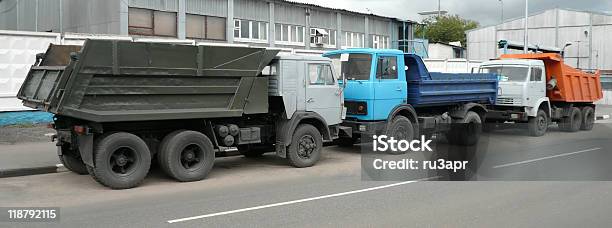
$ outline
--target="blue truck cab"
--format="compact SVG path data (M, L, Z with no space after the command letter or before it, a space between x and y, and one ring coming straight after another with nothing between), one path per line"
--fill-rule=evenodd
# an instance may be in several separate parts
M484 120L487 111L486 105L495 103L498 82L497 75L491 74L459 74L433 73L428 71L423 61L419 56L392 49L346 49L326 52L323 56L331 58L342 80L344 88L344 104L348 113L342 125L347 129L341 144L351 145L364 134L385 134L402 138L411 139L421 134L427 135L444 132L452 143L470 145L476 143L479 137L481 124ZM467 138L465 132L471 129L472 133ZM471 128L458 130L472 124ZM455 123L465 123L455 127Z

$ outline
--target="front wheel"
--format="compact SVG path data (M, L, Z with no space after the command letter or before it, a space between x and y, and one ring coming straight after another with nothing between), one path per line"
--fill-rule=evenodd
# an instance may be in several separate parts
M300 124L294 132L291 144L288 149L287 157L289 162L292 166L300 168L313 166L320 159L322 150L322 136L320 132L313 125L307 124Z
M396 116L388 126L386 132L387 137L392 137L396 140L400 141L401 140L411 141L415 136L415 131L413 125L409 119L404 116ZM391 150L386 151L391 154L401 154L404 153L400 150L395 151Z
M96 181L105 186L115 189L124 189L136 187L144 180L149 170L151 162L151 154L145 142L140 138L134 134L123 132L119 132L108 135L105 135L96 140L94 152L95 167L90 168L91 175Z
M528 125L530 136L539 137L545 134L548 128L548 116L545 111L540 109L537 113L536 117L530 117L529 120Z

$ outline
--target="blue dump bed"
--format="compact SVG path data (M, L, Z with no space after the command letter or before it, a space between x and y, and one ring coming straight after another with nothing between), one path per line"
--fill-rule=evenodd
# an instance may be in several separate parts
M418 107L448 105L471 102L490 104L494 104L497 95L498 79L496 74L472 73L447 73L429 72L422 61L418 56L407 54L405 57L405 64L409 67L406 72L407 84L407 102L413 106Z

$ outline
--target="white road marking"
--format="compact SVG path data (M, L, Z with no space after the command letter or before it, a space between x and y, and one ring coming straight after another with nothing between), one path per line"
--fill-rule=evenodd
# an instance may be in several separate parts
M184 218L171 220L167 221L169 223L174 223L200 219L206 218L243 212L268 208L300 203L336 197L366 192L388 188L403 185L414 183L418 182L420 180L414 180L408 181L395 183L386 185L368 188L357 190L320 196L290 201L283 202L252 207L240 209L221 212L215 213ZM427 179L432 179L431 177Z
M492 167L495 168L501 168L511 166L524 164L542 160L560 157L572 155L582 153L598 150L602 149L600 148L590 148L592 149L588 149L579 151L572 152L556 155L539 158L516 162L505 164L494 166Z

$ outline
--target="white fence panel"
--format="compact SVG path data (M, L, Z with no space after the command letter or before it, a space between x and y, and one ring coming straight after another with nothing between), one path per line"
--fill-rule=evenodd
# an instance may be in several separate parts
M58 44L60 41L60 34L56 33L28 32L6 31L0 29L0 111L10 111L31 110L22 105L20 100L16 99L16 95L22 84L32 64L35 62L36 54L45 52L50 43Z
M457 73L469 73L473 70L471 69L474 68L475 73L477 69L483 61L474 60L458 59L424 59L424 62L427 68L431 72Z

